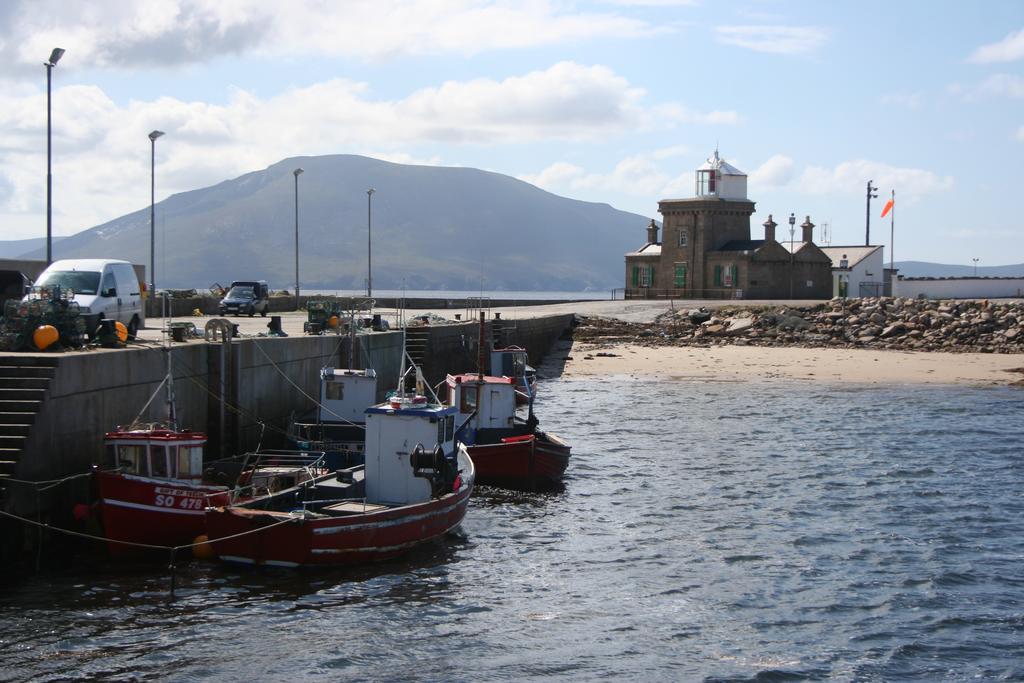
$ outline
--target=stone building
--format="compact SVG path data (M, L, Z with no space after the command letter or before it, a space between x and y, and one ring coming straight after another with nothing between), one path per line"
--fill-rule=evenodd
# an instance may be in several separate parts
M795 216L790 216L790 241L780 243L776 238L776 224L769 215L763 240L751 239L750 220L756 205L747 198L747 176L719 157L717 150L695 173L695 196L688 199L664 199L659 202L659 211L663 217L662 241L658 241L658 227L653 219L647 227L647 242L637 250L626 254L625 294L627 298L673 297L680 298L824 299L832 296L831 260L813 242L813 224L808 216L801 226L801 240L795 240Z

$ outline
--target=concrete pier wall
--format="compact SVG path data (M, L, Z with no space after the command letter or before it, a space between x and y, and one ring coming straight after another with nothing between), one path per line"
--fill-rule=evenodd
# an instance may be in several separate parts
M324 366L347 367L349 339L325 334L321 336L242 338L227 343L191 341L172 345L171 355L179 426L207 433L209 455L231 455L256 448L286 447L285 434L293 415L312 408L319 391L319 371ZM57 370L14 469L14 479L33 483L88 473L92 464L102 462L104 433L139 418L143 421L160 420L165 414L165 391L156 392L166 375L166 351L160 347L79 351L45 355L58 359ZM3 510L68 529L77 526L70 513L75 504L92 500L91 479L84 477L42 491L32 484L1 482ZM477 363L478 323L409 328L426 341L421 366L431 386L443 380L446 373L474 371ZM500 346L515 344L527 348L535 364L572 322L572 314L514 321L489 321L485 330L488 345L495 338ZM355 367L372 367L378 372L378 400L396 386L404 347L401 330L357 335ZM19 555L38 543L52 549L60 543L56 534L42 534L5 519L0 522L0 558Z

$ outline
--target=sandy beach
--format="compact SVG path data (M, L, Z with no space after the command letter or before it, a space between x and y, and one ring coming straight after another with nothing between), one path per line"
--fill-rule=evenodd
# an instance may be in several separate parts
M1024 357L1017 354L941 353L785 347L723 346L650 347L633 344L601 345L574 342L570 349L557 352L566 356L563 377L621 376L678 380L725 381L748 381L793 380L866 385L921 384L1007 385L1024 381Z

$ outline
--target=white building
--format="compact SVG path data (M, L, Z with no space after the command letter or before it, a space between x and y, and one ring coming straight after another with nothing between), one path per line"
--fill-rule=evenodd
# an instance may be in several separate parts
M920 277L909 278L899 277L893 284L894 296L913 298L947 299L1024 298L1024 278L1004 277L956 277L942 278Z
M832 260L833 296L848 297L875 297L884 295L885 272L883 246L824 246L820 249Z

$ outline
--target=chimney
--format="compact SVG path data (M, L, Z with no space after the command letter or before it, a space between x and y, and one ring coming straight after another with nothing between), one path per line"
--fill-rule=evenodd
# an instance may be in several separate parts
M763 224L765 231L765 241L770 242L776 241L775 230L777 225L774 221L772 215L770 214L767 220Z
M647 242L651 244L658 244L658 228L653 218L650 222L647 228Z
M810 216L806 216L805 221L801 226L802 230L802 241L807 242L813 242L813 229L815 226L810 220Z

